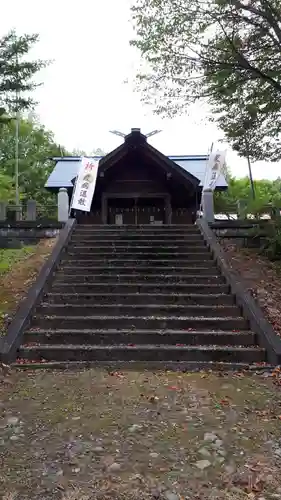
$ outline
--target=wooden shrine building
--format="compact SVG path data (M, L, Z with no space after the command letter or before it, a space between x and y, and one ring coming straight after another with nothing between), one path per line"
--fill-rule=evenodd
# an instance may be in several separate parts
M208 155L190 156L166 156L150 145L139 129L132 129L130 134L126 136L122 144L104 157L94 157L99 160L98 176L90 213L84 213L79 211L74 214L80 222L95 224L187 224L195 221L197 209L199 209L207 159ZM54 158L56 164L45 186L48 190L57 191L61 188L66 188L71 199L73 188L81 160L77 157ZM223 190L227 189L227 184L222 174L218 180L217 189Z

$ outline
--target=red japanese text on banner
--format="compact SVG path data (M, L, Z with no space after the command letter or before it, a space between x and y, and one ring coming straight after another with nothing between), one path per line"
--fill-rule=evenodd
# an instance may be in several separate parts
M91 206L95 190L99 161L93 158L88 158L84 157L81 159L81 163L74 188L74 193L72 198L71 207L72 209L85 211L88 212L91 210Z

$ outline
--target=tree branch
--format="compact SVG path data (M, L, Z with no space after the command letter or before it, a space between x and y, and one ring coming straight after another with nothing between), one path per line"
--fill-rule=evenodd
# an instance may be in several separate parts
M263 1L268 6L266 7L267 11L266 12L257 9L251 4L244 4L239 0L232 0L233 3L236 7L249 12L265 19L274 30L279 41L281 44L281 30L273 15L271 11L270 12L271 7L268 1L266 0L260 0L262 5Z
M276 17L277 15L277 14L275 10L272 6L268 0L261 0L261 4L262 3L264 2L266 11L268 18L268 20L270 24L273 28L277 36L280 43L281 43L281 31L280 27L273 14L271 13L274 11Z
M237 55L237 61L240 66L244 69L248 70L257 75L262 79L269 82L278 92L281 92L281 84L268 75L266 74L258 68L254 67L250 63L245 57L237 48L225 30L222 24L218 21L223 31L225 36L229 43L232 48Z

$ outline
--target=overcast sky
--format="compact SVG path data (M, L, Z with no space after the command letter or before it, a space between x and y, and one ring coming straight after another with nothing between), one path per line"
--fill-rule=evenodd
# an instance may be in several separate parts
M133 89L133 85L123 83L128 77L131 81L139 65L139 57L137 52L128 45L133 33L130 18L130 4L132 0L81 0L77 1L57 0L14 0L6 4L0 15L0 36L14 27L19 34L35 32L40 33L40 41L33 53L34 57L53 60L52 64L39 75L44 84L37 92L38 107L37 111L42 122L55 133L56 140L69 149L80 148L89 151L99 147L108 152L119 145L122 140L110 134L109 130L116 129L126 133L133 127L140 127L145 134L156 129L162 129L162 133L150 139L151 144L167 155L196 154L207 153L212 142L217 142L221 135L217 129L206 121L204 111L198 106L186 116L168 120L154 116L149 108L140 103L140 97ZM253 173L256 178L276 178L280 173L280 164L253 164ZM229 149L227 159L233 173L237 177L247 175L247 160L237 158Z

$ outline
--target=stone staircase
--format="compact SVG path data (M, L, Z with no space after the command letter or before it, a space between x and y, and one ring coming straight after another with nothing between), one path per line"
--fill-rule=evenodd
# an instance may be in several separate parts
M204 368L216 363L226 366L242 366L265 361L266 351L258 346L255 334L249 330L248 322L242 316L240 308L236 305L223 276L219 272L197 226L100 226L76 225L53 281L42 302L37 308L18 354L21 360L33 362L71 363L84 362L111 366L115 364L136 366L142 364L149 367Z

